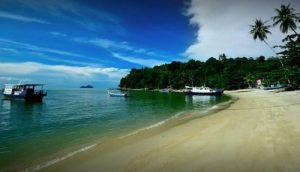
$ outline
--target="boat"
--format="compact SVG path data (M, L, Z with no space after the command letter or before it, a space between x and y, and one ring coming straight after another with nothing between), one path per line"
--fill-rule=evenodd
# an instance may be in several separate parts
M160 89L159 92L166 93L170 93L171 91L171 89L167 88L163 88L165 89Z
M125 93L117 92L119 93L108 91L109 96L114 97L128 97L128 95L129 94Z
M222 95L224 90L222 89L212 89L208 87L204 86L199 87L195 87L185 86L185 91L184 91L186 95Z
M15 99L24 100L28 102L42 102L43 97L47 95L48 94L44 92L43 89L44 84L5 84L5 86L3 90L3 94L5 99Z
M285 86L278 83L277 84L273 84L268 87L267 85L267 87L263 86L262 89L268 91L273 92L274 91L275 92L280 91L284 91L286 87Z

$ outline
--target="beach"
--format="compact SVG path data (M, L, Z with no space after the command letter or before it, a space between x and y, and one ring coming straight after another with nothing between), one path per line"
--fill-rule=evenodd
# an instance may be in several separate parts
M137 133L125 136L114 137L77 154L50 165L46 165L39 171L134 171L226 171L230 172L237 171L300 171L300 91L273 93L261 90L239 90L225 92L235 100L231 105L224 109L220 110L216 110L210 114L189 120L178 120L174 122Z

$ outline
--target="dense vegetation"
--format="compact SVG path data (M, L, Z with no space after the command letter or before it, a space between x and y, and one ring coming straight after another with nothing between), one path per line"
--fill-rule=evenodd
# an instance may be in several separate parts
M271 33L268 28L272 27L259 19L256 19L255 24L251 25L250 32L254 39L258 39L265 42L268 47L273 51L275 57L267 58L267 59L263 56L255 58L238 57L236 58L227 58L225 54L221 54L218 59L211 57L205 62L190 60L186 63L180 62L174 62L151 68L133 69L130 72L127 76L121 79L119 86L125 88L140 88L157 89L170 87L176 89L184 88L185 85L195 86L206 85L212 87L216 87L228 89L237 89L250 87L255 85L256 80L260 79L267 85L279 82L295 88L299 88L300 82L300 34L297 33L298 26L296 25L300 23L300 17L298 15L290 5L281 5L280 9L275 9L276 16L272 18L274 27L279 25L279 29L287 35L282 41L282 45L270 46L267 41L267 34ZM275 51L274 47L278 47L282 50L278 52ZM288 34L290 30L293 34Z
M190 60L186 63L178 62L173 62L169 64L166 64L152 68L132 69L129 74L120 80L120 87L131 88L148 88L150 89L165 88L169 87L177 89L184 88L185 85L196 86L200 86L204 84L211 87L216 87L228 89L236 89L249 87L254 85L257 79L264 79L264 82L268 84L278 81L285 84L285 79L284 72L277 58L270 58L266 59L262 56L255 59L243 57L244 58L223 58L219 60L212 57L205 62Z

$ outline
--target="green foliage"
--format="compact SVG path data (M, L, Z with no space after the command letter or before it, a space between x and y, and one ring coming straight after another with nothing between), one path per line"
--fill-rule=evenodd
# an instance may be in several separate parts
M295 30L297 27L296 23L299 18L292 7L291 8L289 3L288 5L281 5L280 9L275 9L277 15L272 18L274 22L274 24L272 25L277 26L279 23L280 29L282 32L283 33L287 33L289 30L290 29L296 33L297 34Z
M254 25L250 25L251 28L250 33L251 34L253 35L253 39L255 39L256 41L257 38L262 41L265 41L263 40L267 39L267 34L272 33L269 31L270 25L266 25L266 22L264 22L260 19L256 19Z
M292 34L294 35L289 35L282 41L286 43L286 44L282 46L279 46L283 51L279 53L285 60L285 61L288 66L289 67L285 70L288 74L288 76L292 82L292 86L297 87L299 87L300 83L300 35L298 34Z
M270 26L265 25L266 23L260 20L256 19L255 24L251 26L250 32L253 36L254 40L258 38L262 41L267 44L276 55L282 55L277 57L278 58L282 67L282 71L288 83L288 85L299 89L300 81L300 41L300 36L296 31L298 27L297 25L300 21L299 13L295 13L295 10L289 5L281 5L280 9L275 9L276 16L272 17L273 21L273 27L278 25L282 33L288 33L289 30L291 30L295 33L287 36L282 42L286 45L273 46L283 49L283 51L278 53L268 44L266 40L267 38L267 34L270 33L269 28ZM262 62L265 60L261 57L260 60Z
M235 89L248 88L250 84L252 87L257 79L269 80L271 83L279 81L284 84L284 77L281 66L277 58L270 58L266 59L259 56L257 59L242 57L217 60L212 57L205 62L194 60L190 60L186 63L178 62L173 62L169 64L166 64L152 68L132 69L128 75L121 79L119 86L125 88L139 88L158 89L170 87L176 89L182 89L186 85L193 86L191 85L197 86L206 85L211 87L215 87L229 89Z

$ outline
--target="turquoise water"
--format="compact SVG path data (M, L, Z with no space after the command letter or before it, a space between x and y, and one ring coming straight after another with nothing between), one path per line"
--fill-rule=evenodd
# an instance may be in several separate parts
M229 98L225 96L219 97L196 96L192 97L179 93L173 93L147 92L142 91L136 92L129 92L130 97L126 98L122 97L108 97L106 90L88 89L76 89L72 90L48 90L48 94L43 103L26 103L22 101L3 100L3 95L0 95L0 171L6 171L22 164L28 164L43 157L60 152L75 146L87 144L99 139L136 130L159 122L168 119L173 116L183 114L187 111L198 110L204 110L218 103L228 100Z

